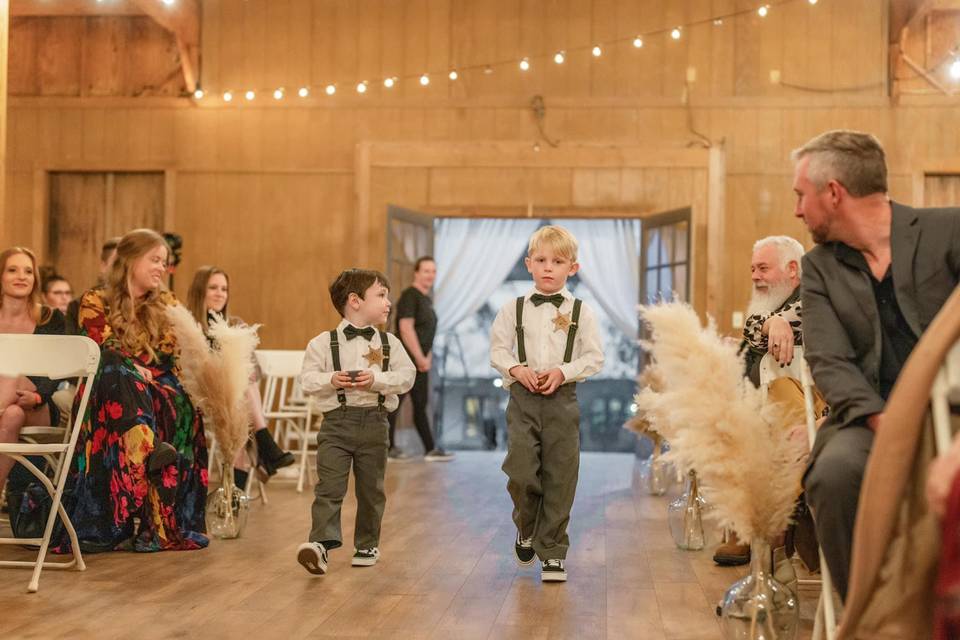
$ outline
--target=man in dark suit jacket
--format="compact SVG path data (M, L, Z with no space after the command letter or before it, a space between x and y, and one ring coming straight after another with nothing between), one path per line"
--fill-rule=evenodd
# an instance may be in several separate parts
M915 209L892 202L887 195L885 153L874 136L851 131L832 131L820 135L792 153L795 164L794 190L798 198L795 215L804 221L818 245L804 256L802 266L805 353L816 383L830 406L831 414L818 432L804 484L824 555L841 597L846 597L853 533L861 481L876 430L897 427L883 422L884 404L902 367L918 339L960 280L960 208Z

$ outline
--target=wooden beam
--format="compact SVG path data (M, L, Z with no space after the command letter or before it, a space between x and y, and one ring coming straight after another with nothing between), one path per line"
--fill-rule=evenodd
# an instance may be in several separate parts
M10 13L12 17L50 17L73 16L139 16L145 13L130 0L112 0L108 2L97 2L97 0L10 0Z
M6 162L7 98L8 51L10 16L10 8L8 0L0 0L0 240L0 244L5 245L9 244L9 239L7 235L8 224L6 218L7 213L6 200Z
M198 0L178 0L175 4L168 6L156 0L129 0L138 8L174 36L178 48L180 61L187 91L192 93L198 86L199 73L200 31L200 6Z

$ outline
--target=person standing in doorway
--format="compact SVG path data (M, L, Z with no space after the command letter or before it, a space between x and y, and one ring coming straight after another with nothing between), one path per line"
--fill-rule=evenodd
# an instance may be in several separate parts
M436 278L436 264L431 256L422 256L415 261L413 284L403 291L397 303L397 332L407 352L417 369L415 381L410 392L401 396L398 407L389 417L389 459L396 461L410 461L410 456L395 446L395 432L397 416L405 398L409 395L413 403L413 417L415 426L424 447L426 461L451 461L454 455L443 450L435 441L428 418L429 374L432 367L432 356L431 351L437 327L437 317L429 294Z

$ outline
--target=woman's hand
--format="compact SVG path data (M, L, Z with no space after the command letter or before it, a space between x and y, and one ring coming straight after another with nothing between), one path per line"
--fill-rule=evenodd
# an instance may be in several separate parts
M134 363L135 367L140 374L148 383L153 381L153 374L149 369L142 366L138 364Z

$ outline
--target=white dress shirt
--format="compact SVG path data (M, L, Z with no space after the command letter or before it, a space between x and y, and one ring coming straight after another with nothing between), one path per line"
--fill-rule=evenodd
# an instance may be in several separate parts
M534 293L544 293L532 288L524 297L522 322L524 329L524 344L528 367L540 373L559 366L564 375L564 383L579 382L596 373L603 367L604 357L595 314L586 303L582 302L571 362L563 364L569 329L558 330L554 319L560 314L571 320L574 301L572 294L565 287L558 292L564 299L559 309L548 301L536 306L529 300ZM502 376L505 389L516 380L508 373L511 368L521 364L517 356L516 323L516 299L511 299L499 312L493 324L491 334L491 364Z
M348 323L345 319L337 326L341 371L370 370L374 373L374 381L371 388L366 390L344 389L348 406L359 407L377 407L379 393L384 396L384 405L387 411L394 411L399 403L398 395L409 391L415 381L416 369L398 338L390 333L386 333L390 349L389 371L383 372L380 364L372 364L363 357L370 349L382 351L379 331L368 341L360 335L348 341L343 332ZM330 333L325 331L308 343L299 380L304 393L312 398L318 410L325 412L340 407L336 389L330 384L335 370L330 345Z

